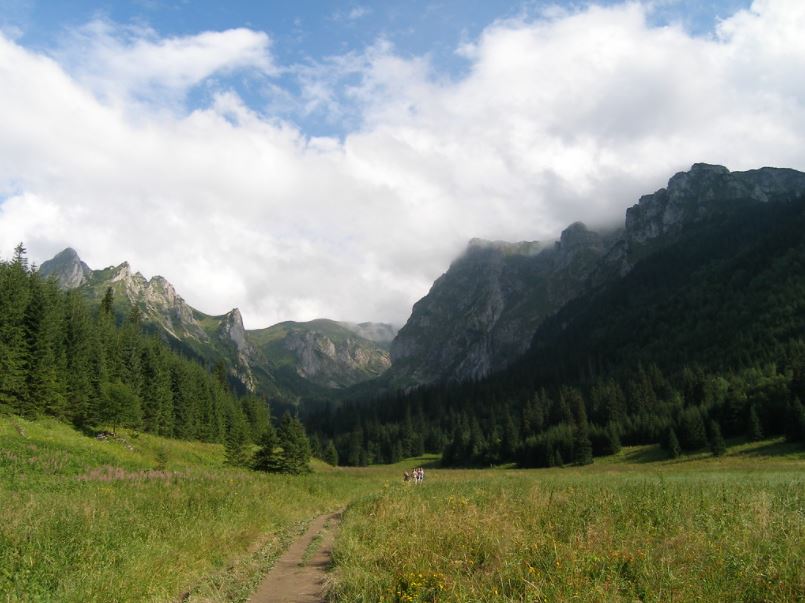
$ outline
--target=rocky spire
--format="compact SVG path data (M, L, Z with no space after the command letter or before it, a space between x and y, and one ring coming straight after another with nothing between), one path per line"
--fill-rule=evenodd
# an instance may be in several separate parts
M68 247L51 259L43 262L39 269L39 274L46 278L51 277L55 278L60 288L65 289L73 289L78 287L88 281L92 273L91 269L81 260L76 251L72 248Z

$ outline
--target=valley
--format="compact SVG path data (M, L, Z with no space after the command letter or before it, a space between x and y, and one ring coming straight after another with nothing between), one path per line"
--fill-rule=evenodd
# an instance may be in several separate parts
M632 447L594 466L522 471L508 467L468 470L440 469L433 455L370 468L333 468L315 461L312 474L301 476L268 475L225 466L221 445L184 442L128 431L105 441L83 435L52 419L32 421L0 415L0 498L4 519L0 529L0 587L6 601L56 600L66 602L94 600L246 602L278 557L316 516L346 507L333 550L333 566L328 573L329 601L557 601L571 596L616 601L681 599L794 601L805 595L802 560L805 526L801 513L805 495L805 452L778 439L751 443L731 442L728 453L718 458L699 453L668 461L656 447ZM418 486L402 483L402 471L418 465L426 466L426 481Z

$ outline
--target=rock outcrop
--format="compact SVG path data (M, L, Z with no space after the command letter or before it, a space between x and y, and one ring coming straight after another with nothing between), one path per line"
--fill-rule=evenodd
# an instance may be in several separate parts
M384 339L377 341L358 335L358 331L380 338L388 335L388 325L376 325L372 323L352 324L320 319L308 322L283 322L263 330L248 332L249 340L274 362L293 370L297 376L317 385L331 389L339 389L377 377L386 371L391 364L387 348L390 340Z
M77 253L74 249L68 247L51 259L43 262L39 269L39 273L46 278L55 278L60 288L65 289L71 289L76 288L88 281L92 274L92 270L79 257Z
M625 275L637 261L653 250L656 244L668 242L694 224L729 214L748 204L774 202L805 193L805 173L790 169L766 167L742 172L730 172L725 166L697 163L687 172L679 172L670 179L667 186L640 198L637 204L627 209L622 237L611 248L597 270L593 280L597 285L612 277Z
M390 382L405 386L440 381L461 381L479 378L507 366L527 349L533 334L540 323L583 289L588 275L606 248L606 239L577 222L566 229L558 242L546 244L535 242L505 243L473 239L465 252L434 284L427 296L415 304L410 318L398 334L391 346L392 368L389 373Z

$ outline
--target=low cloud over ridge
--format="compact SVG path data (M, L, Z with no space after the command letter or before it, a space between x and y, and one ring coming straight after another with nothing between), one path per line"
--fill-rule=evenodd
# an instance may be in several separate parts
M805 169L805 5L795 0L763 0L721 22L710 37L693 37L680 26L651 27L643 4L631 3L491 24L479 38L459 50L470 63L466 75L454 80L434 72L426 57L403 58L382 40L360 56L334 57L328 64L344 66L350 78L307 66L298 102L309 102L311 86L336 115L350 114L358 125L342 139L308 137L287 119L244 101L225 78L239 72L273 89L300 69L275 64L268 35L244 29L162 40L153 32L104 26L84 27L73 40L86 54L71 54L69 44L46 56L0 35L0 252L7 258L17 241L24 241L38 262L71 244L93 268L128 260L147 275L162 273L193 306L214 314L239 306L249 327L324 316L347 320L405 321L411 307L470 237L516 240L555 237L564 225L576 220L598 223L616 220L638 195L663 185L673 172L701 160L743 170L767 164ZM211 102L191 111L185 97L203 83ZM122 59L139 69L120 69Z

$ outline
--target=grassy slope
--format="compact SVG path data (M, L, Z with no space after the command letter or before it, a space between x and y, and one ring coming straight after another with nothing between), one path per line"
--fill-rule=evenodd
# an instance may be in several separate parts
M372 472L357 475L336 469L296 478L258 474L223 466L223 449L217 445L172 441L149 436L125 434L125 441L100 441L81 435L62 423L47 419L34 422L0 415L0 584L3 601L170 601L191 590L206 600L235 600L240 595L217 578L233 560L248 558L256 550L269 561L307 520L320 513L342 507L360 491L377 487L380 478ZM163 461L166 471L153 471Z
M792 601L805 599L805 453L779 441L735 446L720 460L702 454L673 461L657 461L657 449L650 447L624 450L619 456L584 468L529 470L429 470L424 486L394 485L349 507L336 548L335 601L456 601L460 602L585 601Z

